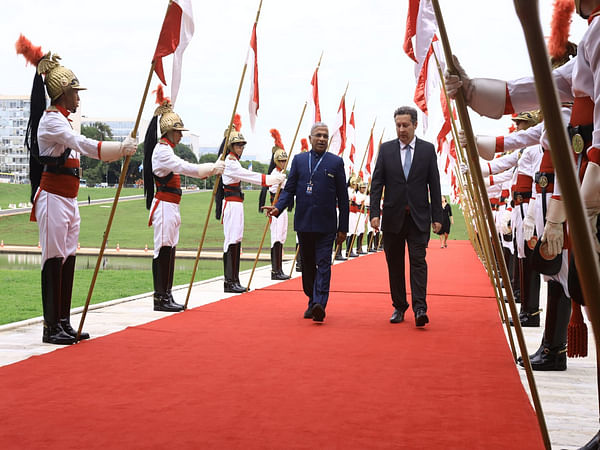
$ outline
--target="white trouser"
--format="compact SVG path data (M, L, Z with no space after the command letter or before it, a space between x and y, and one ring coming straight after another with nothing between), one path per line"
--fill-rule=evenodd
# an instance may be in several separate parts
M523 231L523 217L525 217L527 213L528 203L522 203L521 205L517 205L513 208L513 212L511 220L512 224L513 235L516 242L517 254L519 258L525 258ZM521 211L521 206L522 208L522 214Z
M349 221L348 236L352 236L354 233L357 225L359 213L355 213L351 212L349 214Z
M373 232L374 231L371 225L370 221L370 217L368 213L367 213L365 218L367 227L367 233Z
M512 239L510 241L506 241L503 236L502 225L503 218L506 212L507 206L502 204L499 208L498 213L496 217L496 227L503 247L508 248L513 255L514 251Z
M243 202L234 202L225 200L223 203L222 219L224 235L223 253L227 252L229 245L242 242L244 225L244 211Z
M356 233L357 235L364 234L365 228L364 222L365 222L366 215L363 213L358 213L357 216L358 217L357 222L358 225Z
M65 259L69 256L76 254L80 228L80 216L77 202L77 198L68 198L39 189L39 194L35 203L35 215L37 220L39 231L39 239L42 252L42 259L41 264L43 269L46 260L57 257Z
M562 263L560 271L555 275L551 276L543 275L544 281L552 280L560 282L564 290L566 296L570 297L568 289L568 250L562 250ZM544 221L542 205L542 194L536 194L536 199L534 204L536 228L538 239L542 238L544 227ZM551 198L552 194L546 194L546 208L547 208L549 199Z
M272 217L270 226L271 240L271 248L277 242L284 244L286 240L287 236L288 220L288 216L287 211L283 211L279 217Z
M155 199L153 201L150 211L154 211L151 218L154 234L154 245L153 254L155 259L159 256L160 248L165 246L174 247L177 245L179 238L179 230L181 223L179 204ZM154 208L156 204L156 210Z

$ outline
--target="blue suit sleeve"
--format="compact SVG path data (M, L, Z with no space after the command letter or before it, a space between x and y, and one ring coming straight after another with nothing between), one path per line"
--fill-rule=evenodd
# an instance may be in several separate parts
M349 201L343 160L340 159L336 173L336 193L339 212L338 232L347 233L349 225Z

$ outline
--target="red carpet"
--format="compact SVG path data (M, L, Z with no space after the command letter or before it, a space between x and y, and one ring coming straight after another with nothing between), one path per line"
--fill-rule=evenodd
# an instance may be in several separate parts
M392 311L383 252L335 266L327 319L322 326L301 318L306 304L297 280L223 301L8 366L0 369L0 448L7 449L72 447L91 448L270 448L543 449L536 418L523 390L502 331L488 280L468 243L451 242L448 249L435 248L434 241L429 252L429 326L416 330L411 314L405 323L393 325L387 321Z

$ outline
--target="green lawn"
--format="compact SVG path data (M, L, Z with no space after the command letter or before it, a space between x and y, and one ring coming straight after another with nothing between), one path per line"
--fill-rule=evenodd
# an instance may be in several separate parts
M0 294L0 325L43 315L42 314L40 276L40 270L36 268L24 270L0 270L0 283L2 287ZM91 302L93 304L153 291L151 270L103 270L98 273ZM78 269L75 274L72 299L72 307L81 306L85 303L94 269ZM200 260L196 274L195 281L209 279L223 274L223 263L219 260ZM176 270L174 277L174 285L189 284L191 274L191 270ZM241 271L252 268L253 261L241 261Z
M9 204L29 203L30 199L30 185L16 184L8 184L0 183L0 208L7 209ZM91 200L114 198L116 192L116 188L97 188L83 187L79 189L78 200L83 201L87 200L89 194ZM143 189L133 188L123 188L120 196L143 195Z
M0 270L0 284L3 288L0 294L0 324L41 315L40 286L40 273L39 268L24 270ZM153 241L152 228L147 226L148 216L144 200L134 200L119 203L110 233L108 248L114 248L118 242L120 247L143 249L145 245L152 249ZM144 293L152 290L152 276L150 270L106 270L98 274L92 303ZM200 192L183 196L181 204L182 223L178 249L196 250L199 242L206 215L211 192ZM38 224L29 221L29 213L0 218L0 238L7 245L38 245ZM84 247L99 247L107 222L111 204L80 207L81 220L80 244ZM257 211L259 190L245 192L245 226L243 248L251 250L258 248L267 219ZM223 226L215 219L213 206L204 246L206 250L222 251ZM73 306L80 306L85 302L93 270L78 270L75 276ZM201 261L196 277L196 281L222 275L222 261ZM0 204L12 195L24 197L22 201L27 202L29 185L1 184L0 189ZM452 204L455 224L450 233L450 239L468 239L466 228L460 208ZM87 199L88 192L92 199L113 197L116 189L104 188L85 188L80 191L80 198ZM286 251L291 252L295 247L295 235L293 231L293 214L289 213L289 236L286 242ZM177 271L175 278L175 285L189 283L191 275L190 271ZM270 245L270 236L267 232L262 252L268 254ZM143 193L138 189L127 189L122 195L133 195ZM250 268L252 262L242 262L241 271ZM432 235L432 239L438 239L437 235ZM10 201L19 203L18 199Z

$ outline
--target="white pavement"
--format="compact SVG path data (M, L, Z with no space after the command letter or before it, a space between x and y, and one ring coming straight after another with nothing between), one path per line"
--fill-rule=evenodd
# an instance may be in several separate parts
M534 372L535 378L553 449L577 449L588 441L599 429L595 347L591 327L588 322L589 357L569 359L567 372ZM160 319L173 313L161 313L152 311L152 292L91 306L87 315L84 329L96 338L134 326ZM11 364L31 357L53 351L61 347L41 343L42 317L0 326L0 366ZM194 283L188 307L193 308L239 294L223 294L223 281L221 277ZM543 331L544 312L542 312L542 326L538 328L523 328L529 354L538 348ZM252 289L265 287L279 282L270 280L270 265L256 269L252 283ZM184 304L188 286L183 285L173 288L173 294L177 302ZM525 448L526 436L506 436L510 441L514 442L515 448ZM82 307L72 310L72 326L78 328ZM472 361L465 355L466 363L472 365L474 370L486 361ZM519 367L518 371L527 392L528 388L525 371ZM546 296L545 283L542 283L541 304L544 309ZM249 271L241 273L242 285L249 279ZM284 272L290 274L291 262L284 262ZM431 319L435 322L435 312L431 311ZM382 324L387 321L388 317L382 317ZM293 277L300 275L294 271ZM470 448L466 442L464 448Z

